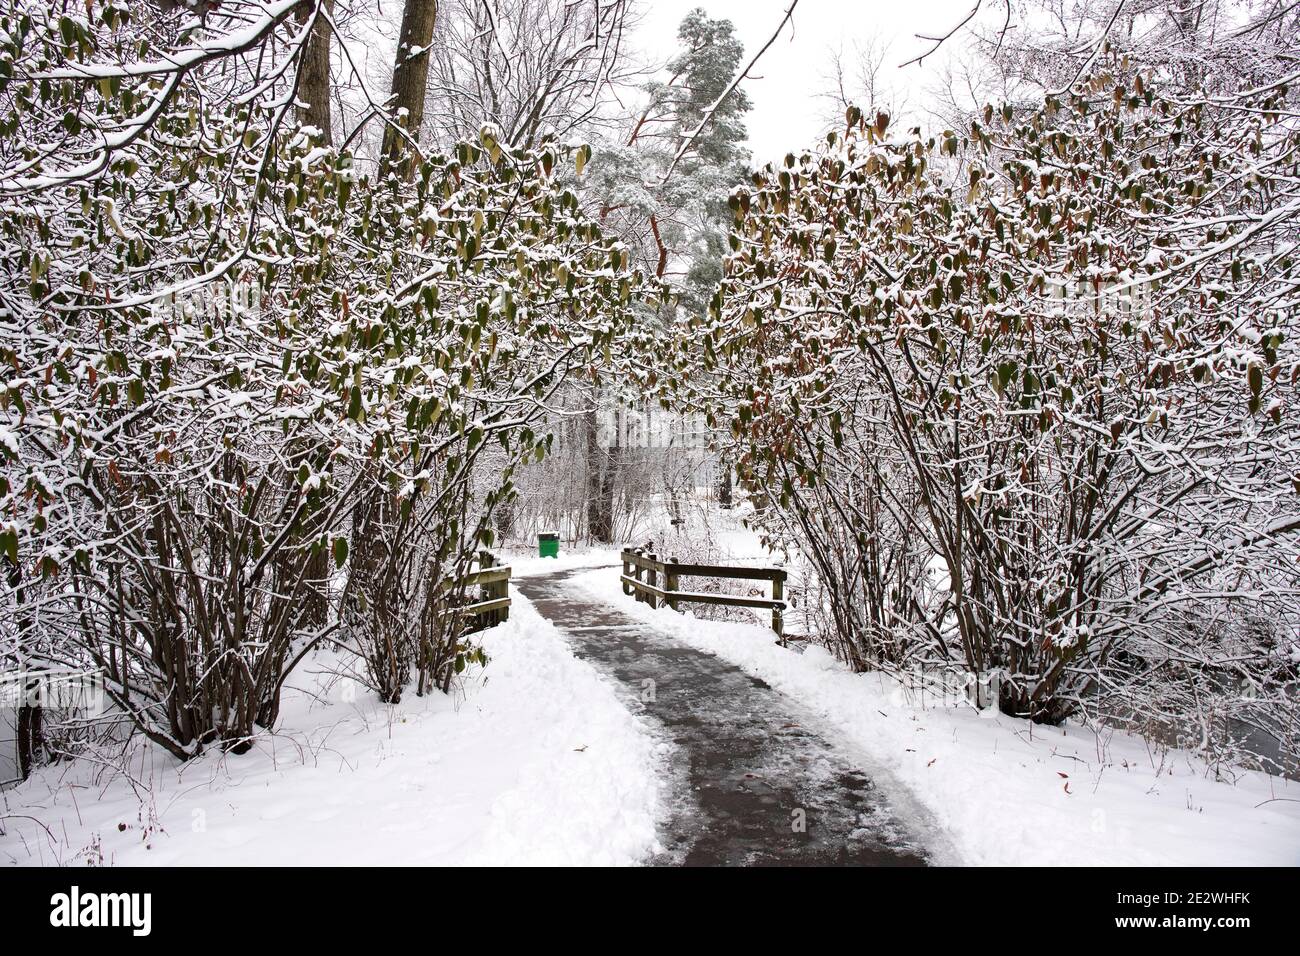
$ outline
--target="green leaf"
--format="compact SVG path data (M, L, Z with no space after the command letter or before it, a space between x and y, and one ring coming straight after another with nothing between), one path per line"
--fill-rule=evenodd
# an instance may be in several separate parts
M341 569L347 560L348 554L348 543L346 538L338 537L333 540L332 545L332 552L337 569Z

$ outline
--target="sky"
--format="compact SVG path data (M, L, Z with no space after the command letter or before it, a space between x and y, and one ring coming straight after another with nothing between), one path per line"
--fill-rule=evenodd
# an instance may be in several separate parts
M781 158L788 152L811 145L826 128L827 118L835 108L822 94L834 89L832 57L837 50L850 60L856 50L875 45L886 50L881 78L914 108L920 108L946 57L960 52L960 45L955 43L921 64L899 68L900 64L927 50L932 44L916 38L915 33L945 34L970 12L974 0L857 0L799 0L792 23L761 59L744 86L754 105L747 121L754 160L759 164ZM642 19L632 39L646 57L668 59L676 49L676 27L684 15L695 7L702 7L713 17L731 19L746 49L745 62L770 38L791 0L656 0L642 5Z
M950 58L961 54L963 36L957 36L920 65L899 66L934 46L915 34L944 35L968 15L976 0L799 0L793 18L742 85L754 105L746 120L754 165L780 160L787 153L812 146L842 111L826 95L834 90L832 58L839 51L847 64L861 59L854 54L873 48L884 51L880 80L904 103L907 118L923 119L928 89L938 84L941 71ZM637 22L630 36L630 51L642 65L661 67L680 50L676 34L680 21L692 8L703 7L711 17L731 19L746 50L743 64L773 35L791 0L635 0ZM357 8L380 12L379 18L364 18L352 27L360 36L349 45L351 60L366 75L377 97L387 88L389 71L401 14L401 0L368 0Z

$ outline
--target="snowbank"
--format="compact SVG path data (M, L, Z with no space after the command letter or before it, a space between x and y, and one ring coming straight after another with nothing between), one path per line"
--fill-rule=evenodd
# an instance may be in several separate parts
M1118 731L1101 736L1080 727L1050 728L967 707L920 708L907 700L898 684L880 675L855 675L819 647L801 653L775 645L771 632L758 626L701 621L664 609L654 610L623 595L615 573L595 570L575 579L579 585L637 618L650 621L689 644L719 655L812 709L910 789L929 810L966 862L979 865L1300 865L1300 784L1265 774L1241 771L1234 783L1216 781L1204 762L1185 752L1159 753L1139 738Z
M18 788L0 794L0 862L7 864L470 864L633 864L653 852L660 794L656 778L659 744L620 703L606 680L570 653L557 632L517 595L509 622L484 634L491 664L469 680L461 698L409 696L394 708L379 704L353 681L326 673L325 658L293 675L281 727L243 756L208 755L183 767L155 748L140 746L131 759L131 779L81 762L45 769Z

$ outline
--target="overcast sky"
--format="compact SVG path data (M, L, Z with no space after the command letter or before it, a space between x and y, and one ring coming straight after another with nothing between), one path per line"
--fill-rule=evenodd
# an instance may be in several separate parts
M792 20L743 84L754 106L746 121L755 164L781 159L788 152L810 147L826 128L829 116L841 114L825 95L834 90L832 56L839 50L847 62L854 62L856 52L872 46L885 50L881 81L907 100L908 118L923 120L927 89L936 85L947 58L960 55L964 36L957 37L920 65L898 66L932 47L914 34L945 34L968 14L976 0L799 0ZM676 33L680 21L692 8L703 7L712 17L731 19L746 50L742 65L772 36L791 0L637 0L637 22L631 35L630 51L645 65L663 66L679 49ZM401 16L401 0L373 0L380 16L361 19L352 27L358 37L349 45L352 61L361 69L379 98L389 82L389 66Z
M936 55L921 66L897 67L931 46L913 36L917 33L945 33L971 10L972 0L859 0L799 0L792 23L758 63L754 76L743 84L755 106L747 120L754 160L760 164L807 146L822 132L832 104L818 96L833 89L831 55L838 49L850 58L856 46L887 45L883 77L919 107L926 87L934 83L942 58ZM731 19L746 49L746 61L771 36L791 0L655 0L642 5L643 18L633 39L645 55L666 60L676 49L676 26L689 10L701 6L713 17Z

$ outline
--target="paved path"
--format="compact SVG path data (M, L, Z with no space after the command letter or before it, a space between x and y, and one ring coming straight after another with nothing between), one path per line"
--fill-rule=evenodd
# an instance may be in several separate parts
M514 583L542 614L567 633L575 652L621 683L627 703L662 724L665 738L675 742L673 805L659 837L664 851L654 862L671 865L748 865L779 864L924 865L926 854L853 756L824 736L815 719L794 701L717 657L690 647L593 598L567 580L572 572L557 572L544 576L519 578ZM652 685L654 700L642 700Z

